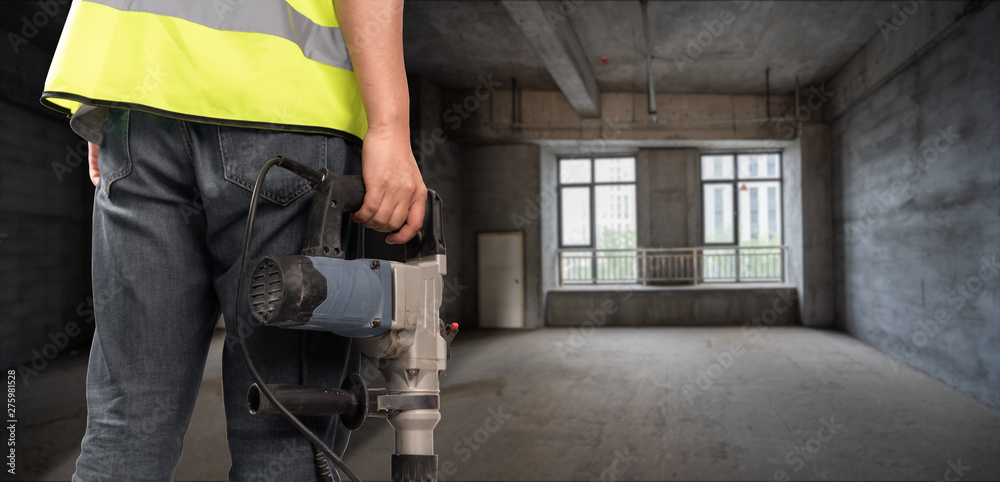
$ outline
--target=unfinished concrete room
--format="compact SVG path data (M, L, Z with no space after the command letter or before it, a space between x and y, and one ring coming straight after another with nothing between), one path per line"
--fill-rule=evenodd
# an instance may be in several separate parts
M33 0L0 3L0 313L0 358L8 381L3 480L347 481L1000 480L1000 3L993 1L313 0Z

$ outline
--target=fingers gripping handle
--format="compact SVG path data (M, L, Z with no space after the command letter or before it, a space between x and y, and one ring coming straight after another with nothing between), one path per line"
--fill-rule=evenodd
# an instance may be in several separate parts
M316 171L291 159L281 157L278 165L292 171L310 181L315 192L309 218L305 241L301 254L308 256L323 256L345 259L345 250L344 241L349 234L347 218L363 206L365 188L362 176L352 175L336 175L325 169ZM411 259L434 254L445 254L445 243L443 234L441 198L434 190L428 190L423 226L416 236L405 244L405 258Z

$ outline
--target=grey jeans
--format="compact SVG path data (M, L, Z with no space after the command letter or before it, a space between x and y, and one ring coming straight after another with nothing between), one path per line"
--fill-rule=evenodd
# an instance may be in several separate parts
M216 321L222 312L228 332L222 359L227 438L232 461L230 480L317 480L311 444L281 417L253 417L246 407L246 393L252 381L244 365L235 336L234 307L240 257L251 191L260 167L279 153L313 166L345 174L360 174L360 147L335 137L218 126L186 122L136 111L112 110L106 124L99 157L101 177L95 198L93 226L93 277L96 327L87 380L88 422L73 481L113 480L117 481L170 480L181 455L182 443L193 410ZM347 375L358 371L361 356L350 339L315 332L304 342L302 332L259 326L245 307L242 311L253 361L267 383L299 384L301 352L307 352L309 385L339 387ZM258 211L249 269L264 255L297 254L303 241L311 195L305 181L277 167L269 172ZM334 416L305 418L337 453L343 454L350 434Z

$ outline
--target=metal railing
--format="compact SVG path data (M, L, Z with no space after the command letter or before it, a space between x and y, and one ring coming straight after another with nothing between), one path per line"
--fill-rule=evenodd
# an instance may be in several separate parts
M559 249L558 254L558 277L560 285L634 282L642 284L660 283L751 282L784 282L785 256L787 248L783 246L755 247L723 246L718 247L610 249Z

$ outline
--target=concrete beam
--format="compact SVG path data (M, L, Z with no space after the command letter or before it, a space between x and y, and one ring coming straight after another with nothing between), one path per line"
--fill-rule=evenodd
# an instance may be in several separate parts
M538 1L508 1L501 2L530 43L556 83L580 117L599 117L601 113L601 98L600 91L584 51L574 30L566 17L561 14L559 9L546 8Z

